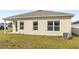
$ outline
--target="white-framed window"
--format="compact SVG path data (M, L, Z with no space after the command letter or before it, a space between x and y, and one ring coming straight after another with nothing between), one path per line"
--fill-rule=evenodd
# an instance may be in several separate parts
M48 31L53 31L53 21L48 21Z
M60 21L54 21L54 31L60 31Z
M33 24L33 30L38 30L38 21L34 21Z
M60 31L60 21L48 21L48 31Z
M24 22L22 21L20 21L20 30L24 30Z

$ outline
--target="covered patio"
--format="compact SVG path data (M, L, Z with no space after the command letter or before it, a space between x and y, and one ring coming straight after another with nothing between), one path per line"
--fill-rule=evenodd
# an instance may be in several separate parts
M16 33L17 35L18 31L17 33L18 26L17 28L18 23L17 25L17 19L16 21L12 21L7 19L8 20L4 19L4 33L7 33L7 28L6 30L7 25L6 27L7 21L10 21L12 24L12 31L8 33Z

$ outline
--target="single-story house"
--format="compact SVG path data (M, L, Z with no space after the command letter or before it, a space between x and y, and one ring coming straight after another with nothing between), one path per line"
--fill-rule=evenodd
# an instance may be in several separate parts
M72 32L78 35L79 35L79 21L76 21L72 23Z
M25 34L40 35L56 36L63 36L63 33L69 33L71 36L71 19L74 15L70 13L57 12L53 11L39 10L35 11L29 13L26 13L18 15L8 17L4 18L6 24L6 21L12 21L13 27L13 33ZM7 29L3 30L6 31L6 30ZM6 25L5 26L6 28Z

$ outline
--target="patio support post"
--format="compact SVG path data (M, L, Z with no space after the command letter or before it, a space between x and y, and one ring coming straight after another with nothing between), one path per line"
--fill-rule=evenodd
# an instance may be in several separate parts
M16 21L13 21L12 25L13 23L13 31L15 34L16 30Z
M4 20L4 35L6 32L6 20Z

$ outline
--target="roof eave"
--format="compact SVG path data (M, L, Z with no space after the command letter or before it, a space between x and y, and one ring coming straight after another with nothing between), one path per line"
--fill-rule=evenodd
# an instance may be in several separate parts
M62 17L67 17L72 18L73 16L74 15L70 16L45 16L39 17L41 16L37 17L18 17L14 18L16 17L12 18L4 18L4 20L8 20L19 19L24 19L35 18L40 18L45 17L43 18L50 17L59 17L57 18Z

